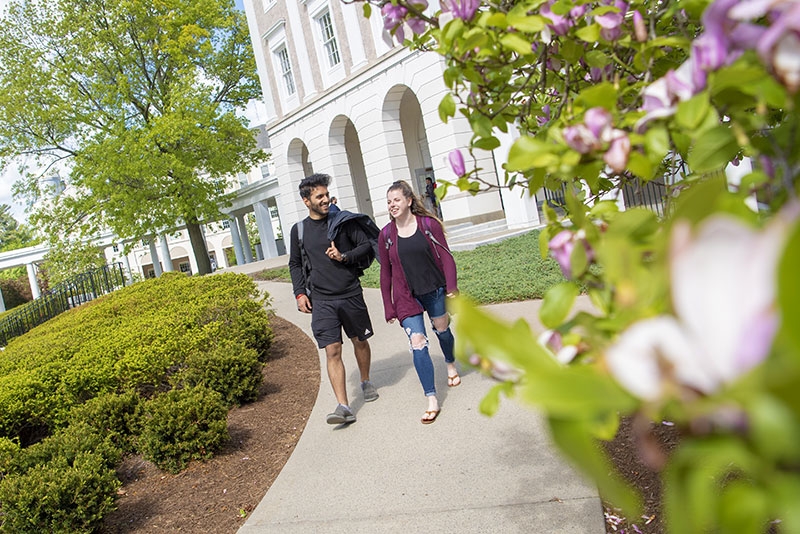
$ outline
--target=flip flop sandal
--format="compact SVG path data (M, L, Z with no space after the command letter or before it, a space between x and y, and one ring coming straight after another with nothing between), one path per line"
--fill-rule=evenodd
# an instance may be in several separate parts
M425 411L424 415L426 416L421 419L422 424L430 424L434 422L437 418L441 410L435 410L433 411ZM432 418L424 418L426 417L430 417L430 415L434 415L433 416Z
M456 387L460 385L461 381L459 374L456 374L452 376L448 376L448 387Z

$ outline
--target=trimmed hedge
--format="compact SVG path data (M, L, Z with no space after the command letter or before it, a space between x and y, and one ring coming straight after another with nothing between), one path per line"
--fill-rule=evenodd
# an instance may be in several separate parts
M184 469L192 459L204 460L212 457L214 452L220 448L229 437L227 429L227 407L219 393L204 386L198 386L187 390L173 390L153 398L145 404L145 419L139 445L140 450L145 458L151 461L159 467L172 473L177 473Z
M262 379L261 371L273 338L265 303L252 280L245 275L227 274L194 278L178 273L166 273L159 278L138 283L64 313L10 342L0 356L0 530L8 532L88 532L94 530L113 507L119 483L114 471L124 453L139 452L163 469L177 473L193 459L207 459L227 441L227 411L230 406L256 399Z

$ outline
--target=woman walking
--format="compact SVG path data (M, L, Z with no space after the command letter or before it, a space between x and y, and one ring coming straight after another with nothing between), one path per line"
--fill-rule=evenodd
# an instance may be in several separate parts
M421 202L406 181L393 182L387 192L387 202L390 221L380 232L378 245L380 257L380 282L386 321L391 323L398 319L409 339L415 368L427 399L427 408L421 420L423 424L434 423L440 412L434 380L434 367L428 349L428 340L423 315L427 311L447 364L448 386L455 387L461 382L455 363L454 350L454 338L450 328L450 319L445 306L446 296L451 296L457 292L456 266L446 241L441 223Z

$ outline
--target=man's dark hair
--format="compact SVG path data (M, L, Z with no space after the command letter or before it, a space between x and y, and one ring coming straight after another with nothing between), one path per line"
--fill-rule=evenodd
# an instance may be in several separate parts
M307 199L310 198L311 193L314 188L322 186L328 187L330 183L331 179L330 175L317 173L307 177L302 180L299 185L299 190L301 198Z

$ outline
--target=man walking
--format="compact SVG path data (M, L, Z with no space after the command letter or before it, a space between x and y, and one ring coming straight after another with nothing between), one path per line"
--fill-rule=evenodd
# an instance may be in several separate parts
M372 336L373 330L355 264L371 253L372 246L368 236L357 223L344 221L334 240L329 239L329 225L330 201L328 189L331 177L324 174L315 174L302 180L299 186L300 195L310 215L293 226L290 235L290 253L289 266L299 312L312 313L312 330L319 348L325 349L328 375L338 403L334 411L327 416L328 424L344 424L356 422L356 418L349 406L346 385L345 367L342 358L342 328L351 340L361 377L361 387L366 403L378 399L378 393L369 380L371 349L367 339Z

